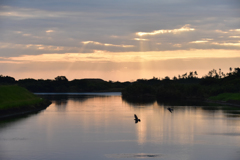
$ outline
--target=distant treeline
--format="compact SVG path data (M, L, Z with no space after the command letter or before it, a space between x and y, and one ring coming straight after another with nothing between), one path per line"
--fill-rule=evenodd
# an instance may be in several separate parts
M24 79L16 80L12 77L6 76L0 76L0 84L16 84L26 88L32 92L91 92L114 91L122 91L123 98L128 99L184 99L199 99L217 95L223 93L240 93L240 68L236 68L234 69L230 68L229 73L222 73L221 69L217 70L214 69L208 72L208 74L199 79L196 71L183 74L172 78L166 77L162 79L153 77L152 79L139 79L134 82L119 82L105 81L101 79L77 79L70 81L64 76L59 76L52 80L34 79Z
M105 81L101 79L75 79L71 81L70 81L64 76L58 76L54 79L53 80L47 79L48 80L38 79L33 79L31 78L16 80L13 77L5 76L0 75L0 85L16 84L25 88L32 92L84 92L100 92L105 91L103 92L110 91L119 91L119 92L124 88L131 84L129 83L131 82L122 82L124 83L119 82Z
M229 73L225 74L219 69L218 71L214 69L208 72L208 74L201 78L197 78L197 72L191 72L188 74L186 73L181 76L175 77L172 79L166 77L163 79L154 78L149 80L143 79L139 79L135 82L123 89L122 93L122 97L125 99L132 100L136 99L137 100L145 100L150 99L148 100L155 99L162 100L189 99L203 99L223 93L240 93L240 68L235 68L233 71L231 67Z

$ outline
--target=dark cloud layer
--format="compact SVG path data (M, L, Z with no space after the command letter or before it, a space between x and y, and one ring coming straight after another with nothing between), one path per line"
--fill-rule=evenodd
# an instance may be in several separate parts
M0 73L18 78L24 78L28 77L39 78L54 78L54 76L65 75L70 79L91 77L123 81L132 79L170 76L171 77L189 71L195 70L204 74L211 69L216 69L221 68L226 71L230 67L237 67L239 60L238 52L240 49L240 0L234 0L120 0L115 1L113 0L0 0ZM176 57L174 57L170 51L176 52ZM71 60L65 62L65 56ZM66 53L81 53L76 55ZM41 61L35 58L45 58ZM188 58L183 55L191 54ZM163 58L170 56L167 60Z
M200 1L190 0L172 0L168 1L154 0L124 0L120 1L104 0L71 0L67 1L63 0L36 1L30 0L11 0L7 1L1 1L0 5L1 23L0 32L2 36L0 38L0 55L5 57L26 54L56 53L79 52L92 52L95 50L106 50L111 52L167 50L184 50L192 48L199 49L239 49L240 45L238 45L240 38L228 38L231 36L240 36L240 31L229 31L239 28L240 24L239 11L239 4L237 0L204 0ZM177 34L169 33L141 37L149 40L141 43L133 38L140 38L135 34L138 32L152 32L156 30L170 30L179 29L187 24L196 30ZM125 48L96 45L83 46L83 41L90 41L99 42L103 44L124 45L134 45L134 47ZM25 46L30 44L35 45L44 45L45 49L30 48ZM46 46L62 47L61 50L50 49ZM194 41L202 41L205 39L212 39L202 43L191 43ZM8 47L12 45L16 47Z

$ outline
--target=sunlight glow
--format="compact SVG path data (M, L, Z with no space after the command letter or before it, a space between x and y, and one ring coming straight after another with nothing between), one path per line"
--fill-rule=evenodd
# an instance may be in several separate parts
M138 38L134 38L134 40L139 41L149 41L149 39Z
M79 61L92 62L103 62L107 61L112 62L142 62L160 60L177 59L200 58L221 58L240 57L239 52L238 50L226 50L216 49L214 50L191 50L183 51L185 50L169 51L160 51L138 52L109 52L97 50L96 49L94 53L73 53L57 54L59 53L52 54L30 55L25 55L17 57L15 57L1 58L5 61L20 62L29 62L27 61L36 62L75 62ZM212 44L221 45L231 45L240 46L240 43L214 43ZM42 50L42 46L38 46L40 50L41 48Z
M205 43L209 41L200 40L198 41L193 41L189 43Z
M137 128L136 126L136 131L138 139L138 143L140 144L144 144L146 141L147 125L145 121L141 121L141 123L138 123ZM141 116L143 115L142 113Z
M54 30L48 30L45 32L49 33L54 32Z

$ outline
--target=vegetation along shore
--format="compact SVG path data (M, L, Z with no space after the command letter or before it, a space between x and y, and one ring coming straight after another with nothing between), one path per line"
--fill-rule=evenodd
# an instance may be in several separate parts
M15 85L1 85L0 88L0 118L5 118L9 117L16 116L29 113L36 112L46 108L52 103L37 96L30 92L26 89L22 87Z
M233 104L240 105L240 68L235 68L234 70L230 67L230 72L225 74L219 68L219 71L215 70L216 69L210 70L208 74L201 78L197 78L197 72L191 72L188 74L186 73L181 76L175 77L171 80L168 76L161 80L156 78L150 79L151 80L140 79L123 89L122 94L123 98L128 99L144 99L144 98L148 99L167 100L174 100L178 99L185 100L199 100L211 102L222 102L220 103L227 102Z

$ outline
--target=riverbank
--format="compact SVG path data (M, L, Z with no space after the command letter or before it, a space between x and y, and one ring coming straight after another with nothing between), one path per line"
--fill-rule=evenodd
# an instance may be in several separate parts
M219 94L219 95L206 98L198 97L186 97L182 98L174 97L174 95L171 99L170 97L164 98L161 97L161 98L158 97L153 94L149 95L145 94L134 94L136 95L130 94L124 94L122 95L123 99L129 102L133 102L134 103L139 102L141 103L158 101L163 102L171 102L175 101L188 102L194 102L192 101L201 102L212 103L216 104L227 105L233 106L240 107L240 93L221 93L223 94Z
M220 94L216 96L209 97L209 98L205 101L211 103L215 103L227 105L237 106L240 107L240 93L224 93Z
M30 113L37 112L46 108L51 104L51 102L47 100L45 100L37 96L30 92L26 89L22 87L20 87L16 85L4 85L0 86L0 119L5 118L17 116Z

